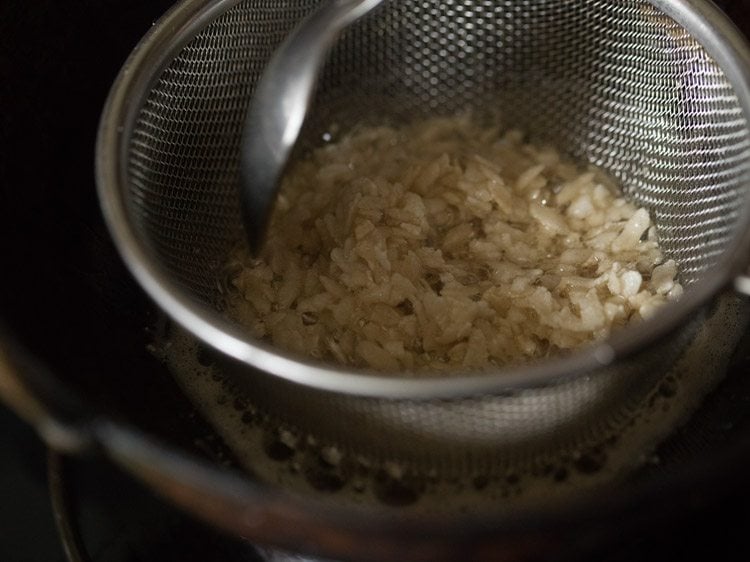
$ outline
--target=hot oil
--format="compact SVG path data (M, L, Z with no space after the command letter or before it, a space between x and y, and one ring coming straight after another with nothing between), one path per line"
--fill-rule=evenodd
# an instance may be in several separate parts
M546 455L521 466L504 470L502 474L472 473L460 478L444 478L435 470L414 470L394 460L379 461L346 451L331 443L320 442L311 432L280 424L252 406L252 398L241 393L219 369L210 354L191 336L174 326L166 341L155 346L155 351L168 365L177 383L254 478L293 493L344 502L387 505L412 510L447 510L465 512L491 507L515 507L540 501L564 500L572 495L622 479L645 464L658 461L653 454L657 445L685 421L726 373L727 365L749 319L747 307L736 295L726 295L719 298L708 313L699 332L671 369L647 398L638 412L617 434L602 436L601 441L583 450Z

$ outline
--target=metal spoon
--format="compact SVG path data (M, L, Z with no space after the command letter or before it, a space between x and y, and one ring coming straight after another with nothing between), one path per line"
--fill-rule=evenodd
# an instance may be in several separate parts
M262 246L282 175L303 123L310 103L320 68L329 49L342 29L380 4L383 0L331 0L324 3L297 27L274 54L258 83L249 109L243 131L240 176L240 193L242 216L250 250L256 255Z

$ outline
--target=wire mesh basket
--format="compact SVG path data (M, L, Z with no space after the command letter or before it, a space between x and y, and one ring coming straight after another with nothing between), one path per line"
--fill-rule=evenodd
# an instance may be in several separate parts
M747 262L750 162L748 52L740 36L716 8L703 1L579 0L389 0L346 30L334 46L319 81L316 97L301 139L300 150L313 148L334 121L344 130L359 123L396 122L469 110L483 114L500 113L505 126L524 130L532 140L564 148L572 158L599 166L618 180L629 199L650 210L666 255L679 263L685 295L654 318L571 355L482 375L404 378L354 371L293 356L252 338L221 311L224 265L229 251L242 236L237 185L243 123L253 89L274 50L300 20L319 4L313 1L184 0L160 21L132 54L112 90L102 118L97 153L99 193L111 231L126 262L143 287L172 318L227 359L226 369L256 403L271 415L347 448L455 473L465 473L599 440L627 421L698 330L710 303L734 280Z

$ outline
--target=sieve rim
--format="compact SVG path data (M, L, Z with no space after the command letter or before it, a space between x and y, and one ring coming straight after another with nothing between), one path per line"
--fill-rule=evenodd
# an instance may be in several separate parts
M750 260L750 199L742 206L738 232L710 273L692 285L679 301L665 305L655 317L617 331L607 339L573 352L568 356L546 359L526 365L511 366L480 374L459 374L406 378L318 363L311 359L294 356L264 343L255 342L208 307L194 302L169 276L137 235L130 219L126 197L127 183L124 165L137 113L152 86L170 60L206 23L244 0L183 0L168 11L152 27L134 49L112 85L102 112L95 149L95 170L98 196L106 224L120 254L131 273L153 301L175 321L207 345L254 370L312 388L350 395L391 399L453 399L549 386L577 378L656 344L733 282ZM650 0L652 4L685 28L719 64L735 91L744 113L750 121L750 49L746 39L723 12L708 0Z

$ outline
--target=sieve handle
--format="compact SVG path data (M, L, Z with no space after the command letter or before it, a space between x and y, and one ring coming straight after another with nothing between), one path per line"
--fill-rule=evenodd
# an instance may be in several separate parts
M744 275L739 275L734 278L733 285L734 290L739 293L745 296L750 297L750 275L746 274Z
M256 254L262 244L268 220L275 201L279 183L290 154L299 134L310 103L320 68L329 49L343 28L378 5L383 0L333 0L327 2L301 22L274 54L259 81L251 101L243 132L240 177L240 197L244 224L251 251Z
M84 407L69 395L66 390L53 380L33 359L26 357L11 345L8 337L0 331L0 407L4 403L22 419L31 424L50 449L55 451L78 454L91 449L93 444L91 424Z

